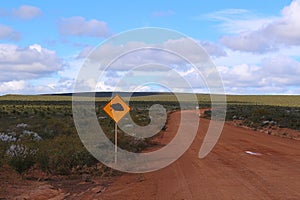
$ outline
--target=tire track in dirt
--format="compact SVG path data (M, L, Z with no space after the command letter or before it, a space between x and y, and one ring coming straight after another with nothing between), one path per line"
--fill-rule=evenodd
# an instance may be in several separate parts
M196 137L190 148L178 160L167 167L158 171L142 174L125 174L118 179L101 195L102 199L141 199L145 200L150 199L214 199L300 199L300 141L293 140L267 135L247 129L233 126L229 124L225 124L221 137L212 152L204 159L198 159L198 152L201 145L209 124L209 120L205 119L200 119L200 127ZM175 112L170 115L167 130L162 137L157 137L162 144L167 144L176 132L180 119L180 112ZM246 151L256 152L262 155L251 155L246 153ZM195 114L192 110L190 114Z

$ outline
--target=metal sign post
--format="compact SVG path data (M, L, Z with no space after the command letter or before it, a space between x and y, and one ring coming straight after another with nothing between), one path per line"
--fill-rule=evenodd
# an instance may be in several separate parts
M130 108L126 103L120 96L117 95L109 101L104 107L103 109L115 122L115 152L114 161L116 165L117 163L117 151L118 145L117 141L118 133L118 123L130 110Z
M117 164L117 148L118 146L117 147L118 143L117 145L118 131L118 126L116 121L115 124L115 164Z

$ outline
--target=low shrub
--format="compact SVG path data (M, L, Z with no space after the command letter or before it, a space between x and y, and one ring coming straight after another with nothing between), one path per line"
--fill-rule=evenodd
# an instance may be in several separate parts
M37 162L42 169L53 174L67 175L72 172L73 168L80 169L84 166L91 166L97 163L97 160L84 148L77 135L68 136L70 135L61 135L54 138L54 139L42 141L40 144L39 151L37 157Z
M23 173L34 165L36 161L36 155L38 151L37 143L35 141L31 141L24 139L26 140L20 140L15 143L12 143L6 151L5 154L8 164L19 173Z

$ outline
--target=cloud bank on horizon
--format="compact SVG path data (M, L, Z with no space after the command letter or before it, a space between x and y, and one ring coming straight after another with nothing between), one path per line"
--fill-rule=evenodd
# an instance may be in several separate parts
M31 5L23 5L17 1L3 3L0 9L0 95L9 94L31 94L72 92L76 77L87 55L100 43L114 34L134 28L153 26L177 30L191 37L206 50L217 67L224 84L225 92L231 94L300 94L300 0L276 2L272 1L272 8L266 3L262 4L260 0L254 0L252 4L231 2L220 3L216 6L214 1L207 5L202 5L196 1L187 5L176 3L171 4L150 2L146 5L135 1L129 5L114 6L115 2L102 4L89 1L83 2L76 2L71 8L66 2L58 5L44 2L31 1ZM167 65L171 63L182 77L187 79L197 92L208 92L201 80L193 71L180 61L164 54L158 55L150 51L137 56L149 62L153 61ZM97 83L93 83L98 91L123 90L117 87L119 79L127 72L126 60L122 60L106 73L104 78ZM162 46L172 45L179 48L186 53L193 54L182 38L162 42ZM102 56L115 53L121 48L128 48L135 44L138 48L139 41L132 41L125 45L105 46ZM144 91L159 91L163 88L147 86L141 87L132 83L131 89L137 88ZM179 87L177 92L185 92L184 88Z

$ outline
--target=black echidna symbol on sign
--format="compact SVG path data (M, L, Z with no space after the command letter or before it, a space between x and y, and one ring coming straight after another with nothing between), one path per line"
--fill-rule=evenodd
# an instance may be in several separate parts
M115 111L124 111L124 110L123 106L119 103L115 103L117 104L111 104L111 108Z

